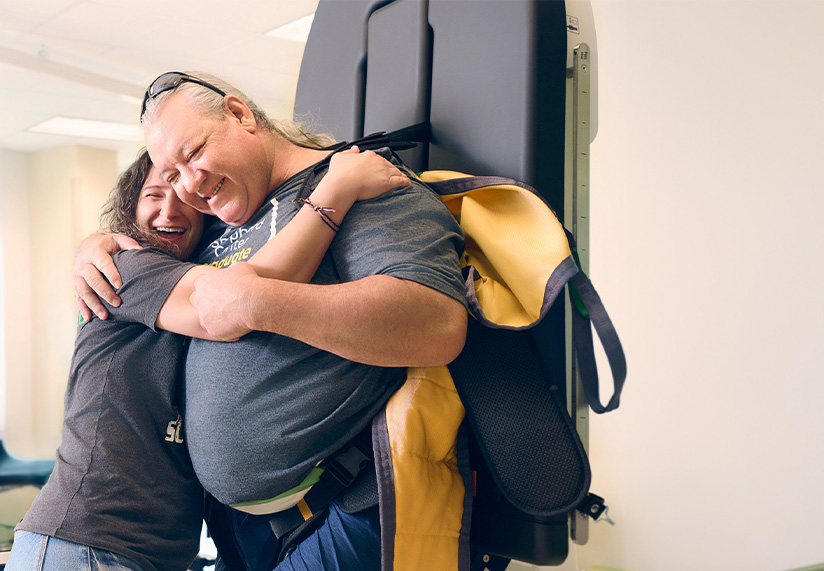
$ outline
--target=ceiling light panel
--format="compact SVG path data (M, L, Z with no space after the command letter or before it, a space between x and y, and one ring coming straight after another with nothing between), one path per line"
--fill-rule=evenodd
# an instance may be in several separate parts
M30 132L109 140L124 141L140 141L142 137L142 132L139 126L134 124L127 124L63 117L54 117L27 129Z

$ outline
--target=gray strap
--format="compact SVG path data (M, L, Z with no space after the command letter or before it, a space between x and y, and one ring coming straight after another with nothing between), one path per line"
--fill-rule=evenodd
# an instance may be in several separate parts
M619 405L620 397L626 377L627 369L625 357L618 335L600 298L588 277L582 272L578 272L569 282L570 290L573 336L583 388L590 406L594 412L600 414L616 409ZM594 326L605 352L611 369L613 380L613 394L606 406L601 404L597 366L595 358L591 325ZM579 299L586 314L578 304Z
M580 270L575 276L569 279L570 291L573 308L572 312L573 338L576 348L580 373L585 394L593 411L599 414L613 410L619 406L620 396L626 377L626 361L619 338L602 302L589 278ZM530 191L543 200L546 205L552 210L537 190L524 182L505 177L491 176L474 176L470 177L449 179L426 183L442 196L447 196L496 185L514 185ZM591 325L594 326L608 359L613 377L614 392L606 406L601 404L597 366L595 358ZM574 255L575 243L572 235L565 230L566 236Z

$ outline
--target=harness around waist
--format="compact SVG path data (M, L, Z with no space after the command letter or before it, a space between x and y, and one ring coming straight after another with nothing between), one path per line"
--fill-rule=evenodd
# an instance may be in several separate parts
M371 426L367 426L360 434L330 457L320 462L299 485L270 499L238 503L230 506L235 509L255 515L264 515L284 512L296 506L304 513L307 503L300 504L304 497L310 504L320 500L324 502L350 486L362 471L372 460ZM305 497L318 483L317 490L309 498Z
M232 508L254 515L263 515L272 514L284 511L296 506L319 480L321 476L327 468L323 466L317 466L309 474L301 483L289 490L273 498L263 500L247 502L243 502L231 505Z

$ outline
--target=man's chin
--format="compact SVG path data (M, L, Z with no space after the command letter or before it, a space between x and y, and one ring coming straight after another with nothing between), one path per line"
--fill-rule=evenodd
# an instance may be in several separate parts
M244 211L242 212L235 211L227 208L223 208L211 213L211 215L215 216L221 220L226 224L230 226L237 227L241 226L247 222L251 216Z

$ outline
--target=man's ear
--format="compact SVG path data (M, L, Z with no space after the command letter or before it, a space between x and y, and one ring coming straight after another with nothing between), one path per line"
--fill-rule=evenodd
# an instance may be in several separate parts
M236 120L242 127L251 133L256 131L256 121L250 108L238 97L234 95L227 95L224 100L227 115L232 119Z

